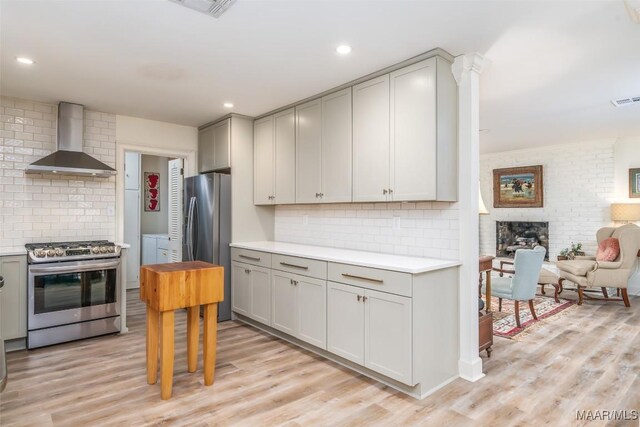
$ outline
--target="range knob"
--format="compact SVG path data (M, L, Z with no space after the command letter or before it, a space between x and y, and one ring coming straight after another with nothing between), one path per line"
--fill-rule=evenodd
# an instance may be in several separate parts
M54 249L49 249L47 250L46 251L46 255L52 257L54 257L56 254Z
M115 247L113 246L109 246L108 248L108 252L110 253L114 253L115 251Z
M107 253L108 249L109 248L105 246L101 246L103 247L100 247L100 252L103 253Z
M34 255L37 257L44 257L46 254L45 250L39 248L34 250Z
M91 252L94 254L98 254L100 252L100 248L96 246L91 248Z
M64 250L60 248L56 248L55 251L55 255L58 256L63 256L64 254Z

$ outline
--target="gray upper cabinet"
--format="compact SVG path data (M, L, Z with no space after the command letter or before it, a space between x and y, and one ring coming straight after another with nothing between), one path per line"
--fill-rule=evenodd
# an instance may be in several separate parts
M338 92L322 97L322 133L321 166L321 202L351 202L352 198L352 94L351 87Z
M296 107L296 203L306 203L351 202L352 182L351 172L352 152L351 87L309 102Z
M445 64L444 60L435 57L390 73L390 146L391 150L390 163L390 196L392 201L413 201L428 200L455 201L457 197L457 117L456 103L457 87L450 70L450 64Z
M275 165L276 187L291 189L285 183L291 171L295 171L295 199L272 197L255 204L296 203L423 201L457 201L457 87L451 71L451 62L440 55L430 58L296 106L295 111L295 167L280 173L277 160ZM256 180L266 179L260 164L256 164ZM287 149L283 156L289 158L292 153ZM280 155L276 142L276 159ZM284 113L288 124L288 110ZM268 185L257 181L256 185ZM255 163L266 161L261 158ZM256 127L263 120L256 121Z
M226 119L200 130L198 141L198 169L199 173L225 169L230 168L230 150L231 128L230 123L231 119Z
M317 99L296 107L296 194L295 201L298 203L317 203L321 202L322 185L321 181L322 165L321 161L322 149L322 99Z
M390 149L389 124L389 75L384 75L353 87L353 202L388 201Z
M295 113L293 108L261 119L254 122L254 204L260 205L295 203Z
M254 204L259 205L274 204L273 200L275 197L275 188L274 175L275 171L274 146L274 123L273 115L254 121Z
M275 203L284 204L295 203L295 113L293 108L274 115L274 133L275 151L274 155L275 161Z

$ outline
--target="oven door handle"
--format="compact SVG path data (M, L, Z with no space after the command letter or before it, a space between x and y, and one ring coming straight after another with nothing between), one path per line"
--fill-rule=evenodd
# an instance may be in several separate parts
M91 263L68 266L29 266L29 273L40 274L52 274L69 273L90 271L95 270L110 269L117 268L120 264L120 260L115 261L100 263Z

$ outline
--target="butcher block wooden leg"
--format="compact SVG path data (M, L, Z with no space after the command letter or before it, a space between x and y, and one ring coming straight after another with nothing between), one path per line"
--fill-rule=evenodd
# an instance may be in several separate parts
M207 387L213 384L214 380L216 357L217 327L217 303L204 305L204 336L203 340L204 354L204 382Z
M146 310L147 314L146 323L147 327L146 336L147 380L149 384L155 384L157 381L158 359L158 331L159 315L157 311L147 304Z
M187 350L188 368L188 372L195 372L197 368L199 338L199 306L188 307L187 316Z
M172 388L174 361L174 311L163 311L161 314L161 398L165 400L170 398L172 393Z

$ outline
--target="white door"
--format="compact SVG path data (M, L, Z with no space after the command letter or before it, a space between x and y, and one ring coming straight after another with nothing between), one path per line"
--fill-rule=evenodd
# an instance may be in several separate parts
M213 170L225 169L230 167L230 150L231 128L230 123L231 119L227 119L213 126Z
M296 303L297 309L297 337L313 345L326 350L326 320L327 316L326 309L326 282L327 281L299 276L295 279L297 282L296 288L297 290Z
M140 154L133 152L125 152L125 190L140 190Z
M392 200L399 201L433 200L437 199L437 168L436 99L436 59L433 58L390 73L390 107L391 117L390 121L391 147L391 178Z
M275 202L283 204L295 203L295 163L296 159L295 154L295 111L293 108L274 115L275 161Z
M251 304L250 317L267 325L271 324L271 289L270 270L265 268L251 266L250 279Z
M139 273L141 262L140 258L141 254L140 215L141 205L140 194L140 190L125 190L124 208L123 229L124 234L123 239L124 243L129 244L130 248L127 250L126 261L126 288L129 289L139 288Z
M351 87L322 98L322 151L321 155L322 169L322 202L351 202L352 198L352 114Z
M365 310L365 366L375 371L406 384L413 385L412 378L412 341L411 298L394 295L377 291L365 290L366 299L364 304Z
M388 201L390 153L389 118L389 75L385 75L360 84L353 87L353 201Z
M250 308L250 278L251 270L249 266L244 264L233 261L232 266L232 308L234 312L247 316L249 316Z
M183 206L183 188L184 184L183 167L183 159L176 159L168 161L168 233L169 237L168 248L168 262L178 262L182 261L182 237L184 215Z
M317 203L321 202L321 167L322 145L322 103L321 99L317 99L296 107L296 203Z
M327 350L332 353L356 363L364 365L364 304L363 300L364 290L357 287L328 282L327 287Z
M297 331L296 324L296 315L297 311L296 302L296 287L294 275L273 270L272 273L272 327L295 337Z
M214 166L214 128L211 126L199 131L198 138L198 172L201 173L213 170Z
M273 115L254 121L254 204L259 205L263 205L274 204L273 199L275 195L274 186L274 148Z

